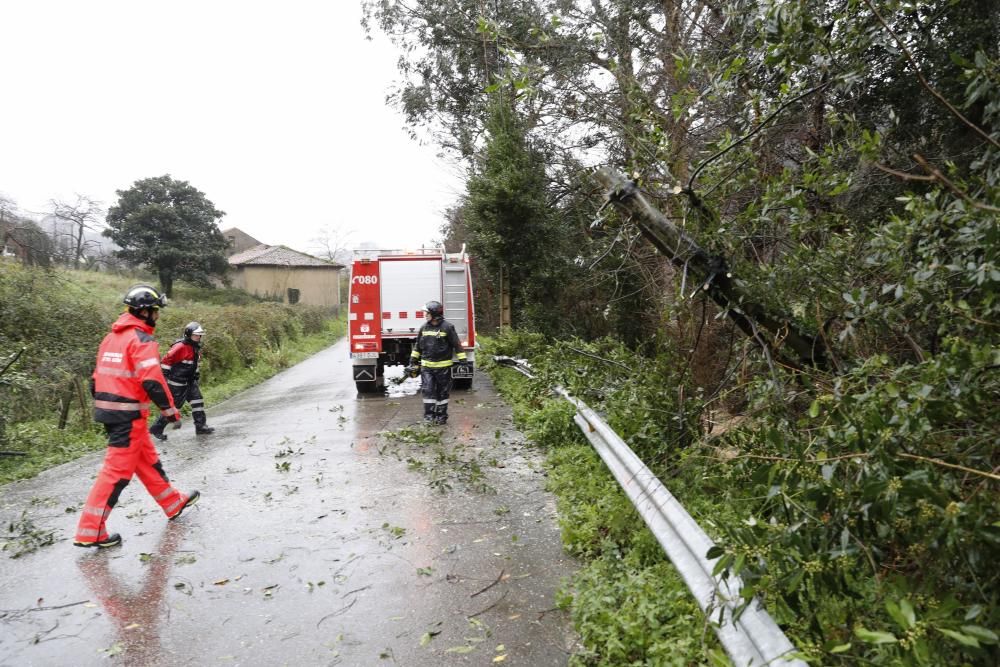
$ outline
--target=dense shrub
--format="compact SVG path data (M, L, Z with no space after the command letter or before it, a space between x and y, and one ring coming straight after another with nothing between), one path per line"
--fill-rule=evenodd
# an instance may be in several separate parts
M107 329L108 323L116 316L117 308L114 304L105 302L97 295L77 285L63 272L24 267L11 261L0 260L0 365L19 350L24 349L16 364L0 379L0 400L6 420L13 422L42 414L57 411L59 398L65 395L71 378L89 375L97 346Z

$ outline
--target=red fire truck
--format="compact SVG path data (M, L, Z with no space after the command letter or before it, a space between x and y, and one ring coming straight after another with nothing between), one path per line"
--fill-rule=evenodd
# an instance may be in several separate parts
M360 393L374 392L384 387L384 369L386 365L408 365L418 330L426 320L424 306L428 301L435 300L443 304L445 318L454 325L470 362L467 367L453 366L454 387L470 389L473 380L475 352L475 324L470 260L464 248L457 253L447 253L444 248L422 248L418 250L356 250L352 266L349 306L349 338L354 380Z

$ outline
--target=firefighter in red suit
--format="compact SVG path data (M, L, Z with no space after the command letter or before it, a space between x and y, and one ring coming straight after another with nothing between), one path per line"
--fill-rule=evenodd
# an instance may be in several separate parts
M183 337L175 342L163 358L160 365L172 394L175 407L180 410L186 402L190 402L196 435L205 435L213 433L215 429L207 425L203 399L198 382L200 374L199 365L201 354L201 341L205 331L198 321L191 321L184 329ZM167 440L164 428L169 421L167 417L161 415L150 429L150 434L163 441Z
M123 297L128 309L118 319L100 345L91 387L95 402L94 420L104 425L108 439L108 450L102 467L81 512L74 544L81 547L109 547L121 544L120 534L108 534L106 521L124 489L136 474L169 519L175 519L201 496L197 490L185 495L173 487L164 471L147 429L150 401L171 421L180 421L180 413L175 407L160 366L158 345L152 335L160 308L166 305L166 298L149 285L136 285Z

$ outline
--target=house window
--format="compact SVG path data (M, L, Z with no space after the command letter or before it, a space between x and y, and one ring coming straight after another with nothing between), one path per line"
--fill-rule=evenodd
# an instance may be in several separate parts
M293 288L287 288L288 304L295 304L299 302L300 296L300 290Z
M236 243L236 239L235 236L228 236L227 243L228 241L228 246L231 248L235 248Z

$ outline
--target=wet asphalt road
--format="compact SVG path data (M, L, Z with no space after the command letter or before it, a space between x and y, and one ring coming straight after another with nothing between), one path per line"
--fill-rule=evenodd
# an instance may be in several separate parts
M54 534L56 542L14 559L0 552L0 665L535 665L565 665L574 641L567 614L555 609L555 590L576 566L561 550L553 498L545 491L541 460L513 427L509 411L483 374L472 391L453 391L450 423L443 429L421 427L417 379L395 387L390 395L358 396L352 381L344 341L208 412L215 435L195 438L190 420L158 447L167 472L181 490L201 489L203 499L175 522L168 522L137 479L127 488L108 525L125 538L122 547L97 552L71 546L74 523L101 459L97 454L53 469L34 479L0 488L0 526L18 536Z

